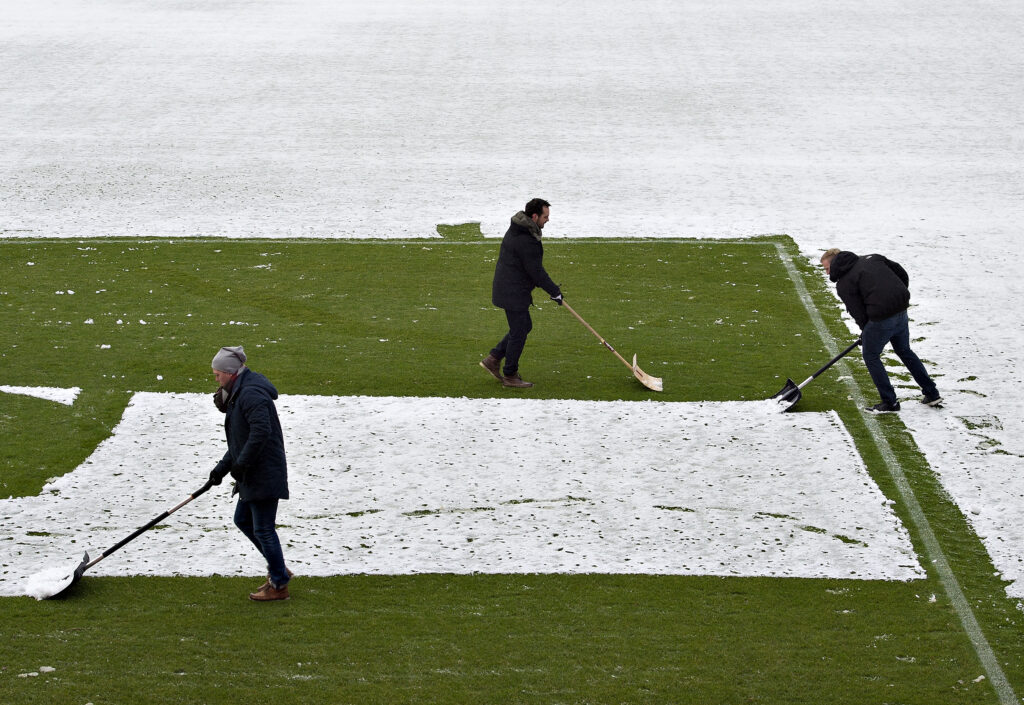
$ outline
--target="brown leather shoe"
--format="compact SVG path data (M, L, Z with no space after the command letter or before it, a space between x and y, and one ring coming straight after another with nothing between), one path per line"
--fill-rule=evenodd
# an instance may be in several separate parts
M257 590L258 592L263 590L271 585L270 580L270 575L268 572L266 582L260 586ZM290 579L294 577L294 573L289 569L285 568Z
M492 355L490 354L485 358L479 364L499 381L505 382L500 370L500 360Z
M503 385L507 387L524 388L528 388L534 386L533 383L525 381L517 374L510 376L506 376L502 378Z
M249 598L254 601L265 601L286 600L290 597L287 585L279 589L270 584L256 592L249 595Z

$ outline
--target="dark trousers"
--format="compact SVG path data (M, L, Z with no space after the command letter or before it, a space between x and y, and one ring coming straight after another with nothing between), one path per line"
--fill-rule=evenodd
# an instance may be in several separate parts
M529 333L532 329L532 320L528 309L524 310L511 310L505 309L509 330L496 347L492 349L490 354L499 359L504 359L503 374L507 376L512 376L518 373L519 361Z
M278 588L285 586L289 580L281 546L276 529L276 514L278 506L278 499L247 501L239 499L235 509L234 523L255 546L266 560L271 583Z
M898 400L880 356L886 344L891 342L893 350L909 371L925 396L934 397L938 395L936 385L927 372L923 364L910 347L908 313L904 311L881 321L869 321L862 330L862 354L869 373L880 395L881 401L888 404L895 404Z

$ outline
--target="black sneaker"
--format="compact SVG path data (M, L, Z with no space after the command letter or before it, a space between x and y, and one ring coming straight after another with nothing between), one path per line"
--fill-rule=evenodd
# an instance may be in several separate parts
M937 393L935 395L930 397L926 395L920 399L920 403L927 406L932 407L940 406L943 401L942 397Z
M873 413L883 413L898 412L900 409L900 405L898 401L893 404L882 402L866 408L867 411Z

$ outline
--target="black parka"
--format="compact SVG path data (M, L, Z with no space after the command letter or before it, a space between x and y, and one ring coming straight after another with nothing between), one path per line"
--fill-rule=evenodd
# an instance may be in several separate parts
M282 430L274 402L278 395L277 390L264 375L244 367L232 385L225 416L225 428L228 450L213 471L221 479L229 472L236 481L235 490L243 501L270 499L288 499L287 469Z
M560 290L547 273L543 266L543 244L531 231L529 226L530 220L522 211L513 216L511 224L502 241L496 266L492 286L492 302L495 306L509 310L527 310L532 304L532 290L537 287L543 288L551 297L559 295Z
M903 266L877 253L861 257L851 252L842 251L835 256L830 265L830 279L837 284L837 292L850 314L862 330L868 321L881 321L909 308L910 294L908 287L909 277Z

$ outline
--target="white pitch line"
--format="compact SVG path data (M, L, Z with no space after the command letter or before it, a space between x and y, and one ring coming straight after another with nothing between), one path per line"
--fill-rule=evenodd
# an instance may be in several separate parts
M870 415L864 415L865 424L895 484L901 499L907 508L912 522L917 529L928 555L988 678L999 698L1001 705L1019 705L1019 701L963 592L958 580L947 559L924 511L877 419ZM838 353L838 346L813 303L800 274L785 249L776 242L776 249L796 288L800 299L811 318L817 332L833 356ZM867 406L867 401L851 376L847 376L845 383L858 408ZM845 360L837 364L848 370Z

